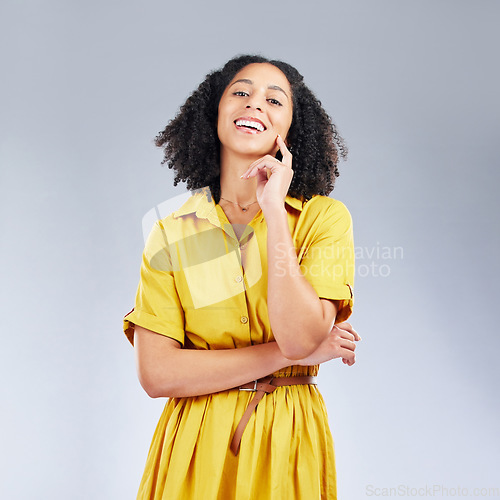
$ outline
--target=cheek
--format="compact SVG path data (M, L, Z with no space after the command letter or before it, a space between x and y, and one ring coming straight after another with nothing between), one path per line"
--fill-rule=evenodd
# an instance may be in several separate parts
M290 129L293 117L293 112L292 114L289 110L287 113L283 113L279 118L279 123L277 124L284 135L283 136L284 138Z
M226 128L229 126L230 120L230 114L231 112L230 103L226 102L221 102L223 103L219 104L217 119L217 128Z
M279 129L280 127L280 133L284 140L288 136L290 129L291 123L287 120L281 123Z
M225 138L227 137L230 132L230 121L229 123L227 119L224 119L224 116L219 114L217 120L216 124L216 128L217 136L220 142L225 142Z
M223 132L226 130L228 130L229 124L228 118L224 116L219 114L217 118L217 123L216 121L217 129L217 130Z

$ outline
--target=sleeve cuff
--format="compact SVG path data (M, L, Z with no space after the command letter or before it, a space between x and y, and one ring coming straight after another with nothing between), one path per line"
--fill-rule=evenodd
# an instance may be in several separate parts
M335 323L339 323L347 320L352 314L354 302L354 297L351 285L347 283L343 285L327 285L323 284L319 285L313 285L319 297L334 300L340 300L339 309L336 316Z
M134 327L137 325L176 340L184 347L184 340L185 332L177 327L167 325L157 317L139 309L133 309L123 318L123 331L132 345L134 345Z

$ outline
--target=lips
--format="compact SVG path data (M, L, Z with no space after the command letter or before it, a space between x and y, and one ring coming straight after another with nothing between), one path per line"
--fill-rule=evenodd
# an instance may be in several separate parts
M234 122L237 128L246 132L253 133L261 133L268 129L267 128L262 121L256 118L247 116L236 119Z

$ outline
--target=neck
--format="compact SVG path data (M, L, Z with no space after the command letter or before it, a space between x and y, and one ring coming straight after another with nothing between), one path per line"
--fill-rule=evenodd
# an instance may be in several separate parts
M221 148L220 161L220 175L221 197L231 201L242 205L246 205L255 201L256 197L257 178L255 177L248 179L241 179L240 176L246 172L251 163L260 157L241 156Z

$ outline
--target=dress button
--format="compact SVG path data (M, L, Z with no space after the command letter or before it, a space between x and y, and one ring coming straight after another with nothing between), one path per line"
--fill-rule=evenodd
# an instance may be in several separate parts
M243 281L243 277L240 275L238 276L237 276L234 278L237 283L238 281L238 283L242 281Z
M246 324L248 321L248 317L244 316L241 316L240 320L242 324Z

